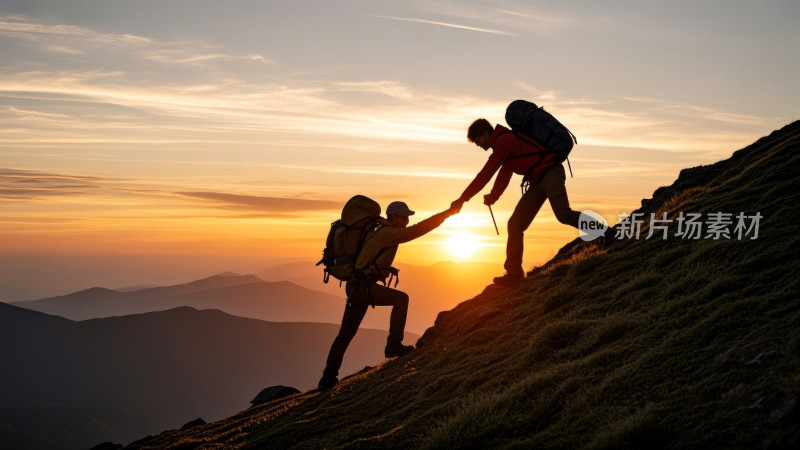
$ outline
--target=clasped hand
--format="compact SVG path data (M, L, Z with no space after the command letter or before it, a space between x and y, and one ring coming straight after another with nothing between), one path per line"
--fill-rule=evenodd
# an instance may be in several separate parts
M447 211L452 215L456 214L460 212L464 203L464 202L460 200L456 200L452 202L450 207Z

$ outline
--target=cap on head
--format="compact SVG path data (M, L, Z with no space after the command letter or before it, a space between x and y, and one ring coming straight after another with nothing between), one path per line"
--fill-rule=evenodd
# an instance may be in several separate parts
M407 217L415 214L415 212L409 209L406 203L400 201L396 201L391 203L387 206L386 212L387 216L394 214L401 215Z

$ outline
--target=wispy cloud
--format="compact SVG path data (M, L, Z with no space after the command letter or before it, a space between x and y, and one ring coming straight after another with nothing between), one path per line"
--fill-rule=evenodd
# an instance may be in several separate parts
M95 192L100 188L98 183L104 179L96 177L74 176L6 168L0 168L0 201L25 201L40 200L47 197L60 196L87 195Z
M401 170L389 170L378 168L370 168L334 169L322 169L320 170L336 173L356 174L360 175L381 176L414 177L425 178L448 179L455 179L470 180L474 178L474 174L466 173L461 173L427 169L416 169L412 167L407 167Z
M345 92L352 92L373 93L382 95L397 100L409 102L415 102L420 100L418 92L407 85L396 81L386 80L378 80L374 81L358 81L360 82L346 81L334 82L333 87Z
M340 209L342 205L338 202L322 200L295 198L242 195L236 194L213 192L180 192L179 194L190 198L206 200L222 207L240 210L249 210L269 212L299 212L303 211L336 210Z
M269 130L282 133L293 132L394 140L399 139L431 142L462 141L462 132L455 133L451 126L457 124L460 129L464 120L441 108L455 103L456 96L448 97L422 92L394 82L347 82L311 83L306 86L280 83L256 85L243 80L176 85L156 82L141 86L126 82L131 76L121 73L93 72L25 72L6 76L0 79L0 91L7 97L48 97L59 102L94 104L105 109L108 115L100 116L93 114L82 119L71 109L69 114L55 115L51 112L26 108L6 109L9 120L0 130L0 141L15 142L19 139L67 141L71 138L98 141L99 134L104 134L107 140L143 140L150 143L157 134L163 140L176 139L176 132L182 127L196 131L182 136L208 141L208 134L225 133L228 137L263 133ZM345 91L382 94L384 107L351 103L342 99L340 93ZM36 124L49 129L47 133L30 132ZM142 127L140 131L148 131L147 136L138 137L132 127ZM13 133L11 129L28 130L25 136ZM168 117L166 121L154 121L153 116ZM98 121L109 125L101 129L97 127ZM125 129L126 133L114 133L115 129ZM458 101L465 105L468 99L462 97Z
M397 17L391 16L373 15L369 17L392 20L425 24L457 29L477 32L504 35L511 35L511 33L503 31L486 28L476 27L452 23L415 18Z
M287 169L316 172L321 173L346 174L385 177L383 176L399 177L426 178L447 180L451 179L466 180L470 180L474 178L475 173L467 173L454 169L448 170L433 166L419 166L405 165L401 168L392 169L388 169L384 167L333 167L319 166L310 164L298 165L281 164L272 166L277 169Z
M56 198L61 199L69 197L72 204L90 207L101 198L106 198L122 212L127 208L132 212L140 209L141 205L150 204L155 208L160 208L166 205L173 209L171 217L180 217L183 211L194 211L190 217L198 217L197 210L243 210L261 213L261 217L268 215L275 217L281 214L317 211L332 211L341 208L340 202L310 198L245 195L233 193L206 191L180 191L179 187L167 185L150 180L118 179L62 174L48 172L0 168L0 202L26 203L33 201L45 201ZM123 215L119 217L137 218L135 216ZM151 189L143 188L149 185L154 185ZM138 218L150 217L146 214Z
M539 11L531 12L525 12L521 11L499 8L494 10L505 15L523 19L526 21L532 21L541 24L553 24L553 25L562 23L566 20L562 16L558 16L551 13L547 14Z
M655 101L662 110L686 116L695 116L697 118L724 124L737 125L745 125L762 124L766 118L753 115L749 115L724 111L718 109L695 105L685 104L678 104L670 102L660 101L662 102Z
M273 61L261 55L241 55L221 53L218 46L207 42L196 41L188 42L168 42L135 35L102 32L88 28L74 25L52 24L37 22L25 16L1 16L0 21L0 36L36 44L41 51L74 55L85 55L101 52L101 53L134 55L163 63L180 64L198 64L213 60L221 59L226 60L237 59L269 63Z
M532 4L528 2L496 2L492 5L481 3L470 3L454 1L439 1L435 2L421 2L417 8L422 14L446 18L446 21L467 21L478 24L486 24L479 27L499 31L506 36L522 36L533 33L537 34L570 23L574 24L585 19L573 15L569 16L564 13L557 12L540 4Z

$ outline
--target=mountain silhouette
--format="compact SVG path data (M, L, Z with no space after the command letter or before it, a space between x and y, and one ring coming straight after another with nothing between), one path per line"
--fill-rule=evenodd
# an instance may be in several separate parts
M621 238L607 248L599 242L571 241L551 262L533 270L517 289L491 286L475 297L442 314L419 340L417 351L345 380L326 393L314 390L253 407L227 419L181 431L172 431L135 443L131 448L180 448L203 445L230 448L525 448L570 449L664 448L679 449L736 448L798 448L800 444L800 268L800 229L797 208L800 193L800 122L794 122L715 164L683 170L673 185L660 188L633 213L643 213L640 238ZM697 240L688 235L684 219L697 212L707 224ZM738 216L761 217L756 238L752 219L741 238L734 232ZM714 239L717 221L731 215L730 234ZM617 231L626 231L627 225L617 224Z
M253 275L241 276L232 276L219 275L179 285L160 287L156 287L134 290L114 290L101 287L95 287L66 295L30 301L9 302L9 304L49 314L57 315L74 320L84 320L94 318L133 314L159 310L171 309L177 306L185 306L170 301L170 297L211 289L258 282L263 281Z
M311 262L298 262L279 266L251 275L240 275L230 272L179 285L158 287L112 289L96 287L65 295L36 300L13 302L9 304L74 320L83 320L160 311L185 306L201 309L218 309L233 315L269 321L340 323L345 301L344 289L336 282L322 283L322 269ZM408 293L411 299L406 329L413 333L421 333L432 324L439 311L451 308L483 286L499 266L487 263L443 262L428 266L398 265L403 282L397 287ZM362 324L363 328L388 329L390 308L376 308L369 311Z
M177 427L199 416L207 420L216 420L242 410L262 388L282 384L307 389L315 385L338 326L333 324L301 323L275 323L233 316L216 310L199 311L185 306L165 311L78 322L0 303L0 448L87 448L104 441L124 442L171 427ZM343 373L351 373L382 361L387 332L378 330L361 329L349 349ZM406 339L414 341L418 336L408 335Z
M287 281L267 282L253 275L222 274L185 284L128 291L121 291L98 287L92 288L67 295L31 301L12 302L13 305L75 320L120 316L165 310L185 306L201 309L218 309L233 315L275 322L304 322L339 323L344 307L344 298L308 289ZM388 319L376 314L366 316L363 327L367 328L388 329Z

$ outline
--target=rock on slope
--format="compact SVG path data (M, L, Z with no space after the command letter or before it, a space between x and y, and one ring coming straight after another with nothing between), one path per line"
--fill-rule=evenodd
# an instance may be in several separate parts
M635 448L798 448L800 432L800 299L798 285L798 205L800 154L800 122L795 122L716 164L684 170L672 186L660 188L638 210L647 216L640 239L621 239L607 249L577 240L565 246L551 262L533 271L519 288L512 290L490 286L479 295L442 314L420 340L418 351L346 380L327 393L311 391L252 408L226 420L183 431L167 432L131 446L143 448L173 448L187 446L334 448ZM703 221L715 212L761 214L758 237L709 239L686 239L676 236L678 214L703 213ZM672 219L667 238L647 238L650 212Z

